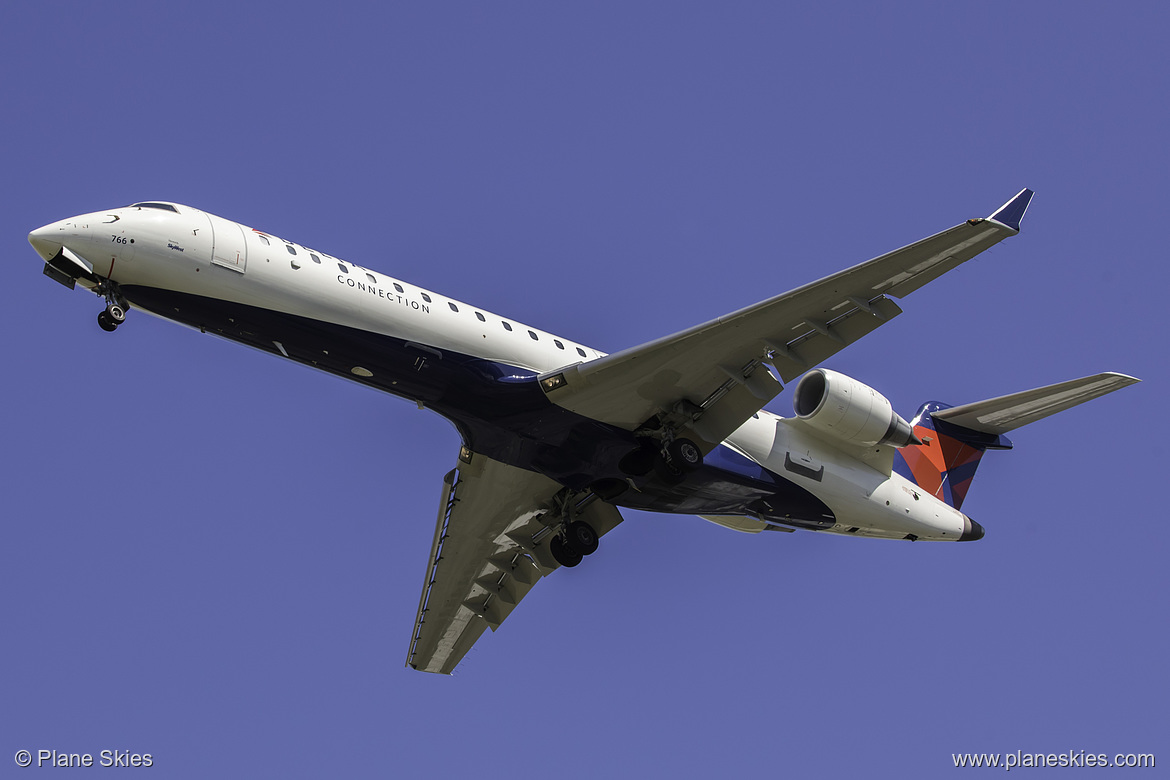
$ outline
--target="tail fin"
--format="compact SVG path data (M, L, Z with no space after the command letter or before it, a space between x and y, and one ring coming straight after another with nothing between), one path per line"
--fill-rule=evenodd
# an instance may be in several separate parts
M960 509L984 452L989 449L1010 449L1013 445L1005 436L982 433L935 418L933 414L953 409L949 405L936 402L929 402L922 405L911 423L915 434L922 443L901 448L896 452L894 470L956 509Z
M934 402L924 404L912 422L915 435L924 443L901 448L895 456L895 471L955 508L960 509L984 452L989 449L1010 449L1013 445L1003 434L1009 431L1135 383L1141 380L1118 373L1103 373L1092 376L956 407Z

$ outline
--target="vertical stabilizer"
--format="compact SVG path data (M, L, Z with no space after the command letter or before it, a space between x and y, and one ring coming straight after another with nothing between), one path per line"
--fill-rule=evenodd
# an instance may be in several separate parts
M1013 445L1006 437L972 430L937 419L932 415L952 407L938 402L930 402L923 405L912 422L914 433L923 443L900 448L895 455L894 470L928 492L956 509L960 509L984 452L989 449L1010 449Z

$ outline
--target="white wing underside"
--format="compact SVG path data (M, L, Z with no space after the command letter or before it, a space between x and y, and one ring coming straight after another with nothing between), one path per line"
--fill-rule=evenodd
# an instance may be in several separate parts
M487 627L497 628L516 605L539 580L559 567L548 551L549 525L561 519L552 509L562 486L541 475L506 465L476 453L445 476L436 529L406 665L424 671L449 674ZM622 521L615 506L594 500L579 514L602 536Z
M902 312L890 297L901 298L1017 232L1019 221L1032 193L1025 189L990 218L971 220L890 253L690 329L586 363L551 372L544 377L563 375L563 382L545 385L547 396L554 403L585 416L633 431L656 415L672 415L683 434L696 441L705 452L711 450L779 393L783 386L763 365L770 364L787 383Z

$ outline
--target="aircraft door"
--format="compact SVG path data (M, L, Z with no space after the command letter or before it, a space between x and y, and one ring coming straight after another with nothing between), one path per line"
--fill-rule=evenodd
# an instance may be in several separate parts
M207 214L212 226L213 237L212 264L228 268L243 274L246 268L247 248L245 237L239 224L211 214Z

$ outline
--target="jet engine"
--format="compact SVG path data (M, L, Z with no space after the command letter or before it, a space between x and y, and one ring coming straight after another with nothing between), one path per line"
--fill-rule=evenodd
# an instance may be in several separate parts
M914 434L912 426L894 411L889 401L874 389L848 376L826 369L816 369L805 374L798 382L793 399L794 410L797 416L819 431L841 440L860 445L888 444L897 448L921 443Z

